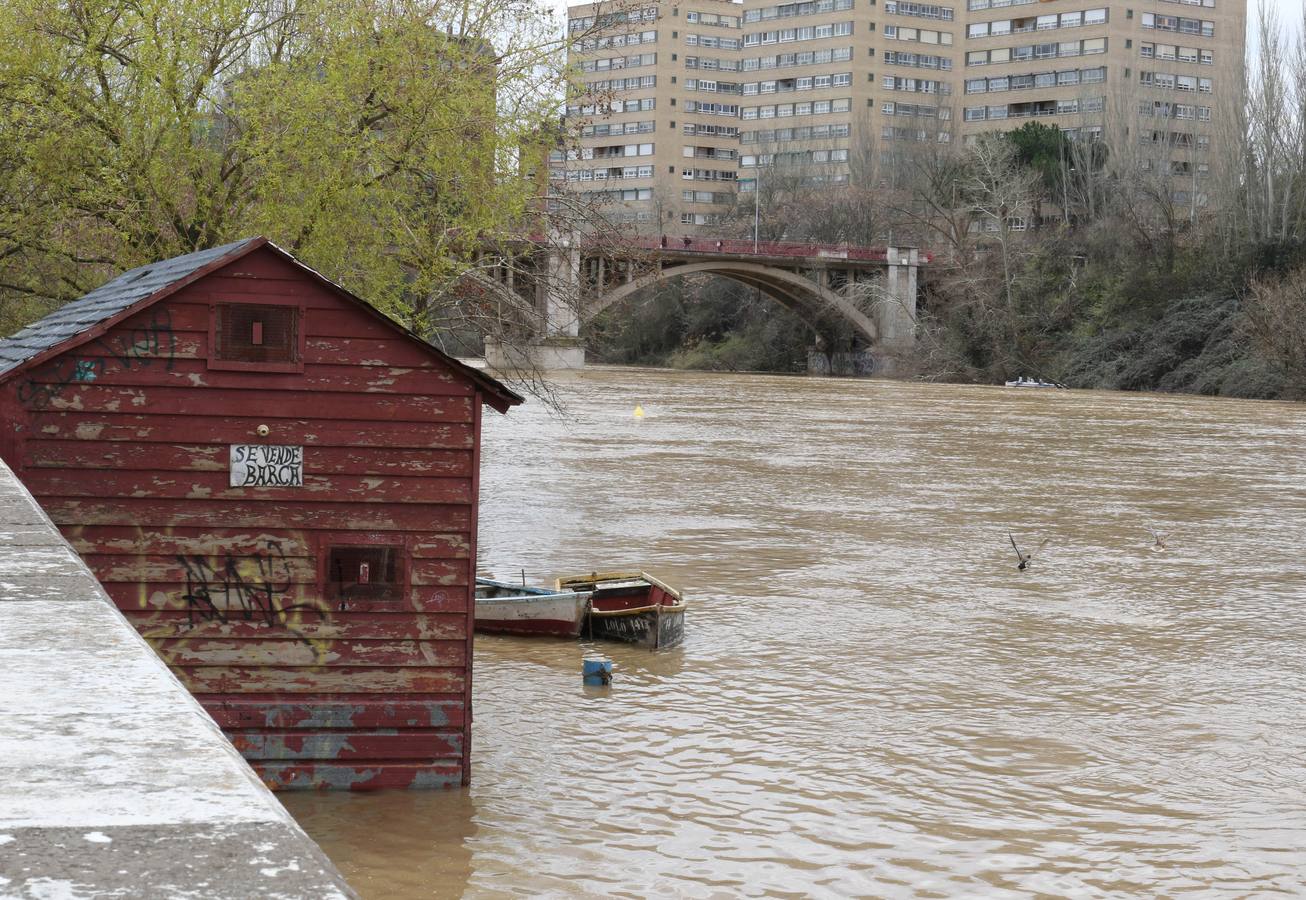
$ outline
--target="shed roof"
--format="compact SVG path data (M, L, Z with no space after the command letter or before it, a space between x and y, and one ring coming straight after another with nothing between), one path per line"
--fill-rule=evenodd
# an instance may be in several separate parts
M497 380L445 354L356 295L322 275L264 237L255 237L133 268L8 337L0 340L0 383L49 358L99 336L119 322L223 266L237 260L255 250L266 247L345 298L357 304L482 388L485 401L501 412L524 401L522 397Z

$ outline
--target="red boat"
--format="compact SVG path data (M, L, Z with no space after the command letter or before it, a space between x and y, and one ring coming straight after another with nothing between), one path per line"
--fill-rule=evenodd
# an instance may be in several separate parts
M655 649L673 646L683 639L686 604L680 592L645 572L628 573L593 573L562 578L557 581L558 590L585 592L590 593L590 611L586 621L584 633L593 638L619 640Z

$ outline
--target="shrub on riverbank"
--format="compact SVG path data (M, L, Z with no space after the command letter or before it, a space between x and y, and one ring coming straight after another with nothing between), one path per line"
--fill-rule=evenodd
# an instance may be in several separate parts
M1297 265L1301 251L1294 247L1267 247L1235 253L1200 245L1179 252L1168 270L1143 249L1097 231L1084 235L1078 249L1067 246L1065 237L1050 237L1043 244L1058 247L1057 255L1034 254L1017 279L1016 303L1011 309L996 303L987 313L988 330L981 335L957 309L975 305L959 299L951 282L971 274L943 274L922 305L926 373L952 380L994 383L1023 375L1038 376L1081 388L1195 393L1248 398L1302 397L1306 390L1306 274L1280 279L1274 273Z
M1142 326L1109 329L1072 343L1060 375L1063 382L1076 387L1123 390L1151 390L1255 398L1281 397L1285 387L1281 370L1252 351L1239 324L1240 313L1235 296L1220 294L1187 298L1171 303L1159 318Z

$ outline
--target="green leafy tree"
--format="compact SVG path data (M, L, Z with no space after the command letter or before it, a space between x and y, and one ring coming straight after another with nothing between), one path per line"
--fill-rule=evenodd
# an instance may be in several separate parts
M1042 186L1049 197L1056 197L1060 191L1064 174L1068 167L1070 140L1065 137L1060 128L1031 121L1019 128L1005 133L1005 138L1015 146L1014 161L1037 173Z
M564 50L549 14L523 0L465 0L457 5L420 0L11 0L0 6L0 305L6 326L79 295L124 268L261 233L428 336L469 313L451 300L450 288L478 265L514 258L510 248L527 227L538 228L537 183L517 175L519 149L557 117Z

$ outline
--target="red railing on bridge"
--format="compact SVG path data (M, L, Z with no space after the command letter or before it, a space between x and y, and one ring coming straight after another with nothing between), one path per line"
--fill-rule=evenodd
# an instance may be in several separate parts
M772 257L844 259L858 261L886 262L888 250L884 247L868 247L849 245L775 241L763 241L755 242L750 239L727 239L685 236L664 236L660 238L632 238L620 242L630 247L648 250L662 249L694 253L737 255L752 255ZM927 263L930 259L930 253L921 250L918 257Z
M800 258L825 258L837 260L887 262L887 248L850 245L845 243L813 243L740 239L665 235L658 238L644 237L618 237L609 241L581 241L592 249L597 246L610 253L625 248L646 251L664 250L695 253ZM932 262L933 254L925 250L918 250L918 261L925 263ZM532 236L530 240L541 244L548 243L541 236ZM899 248L903 251L915 248Z

